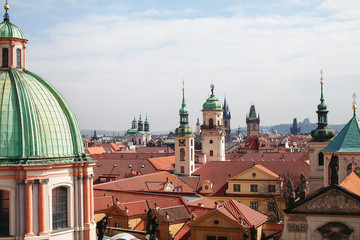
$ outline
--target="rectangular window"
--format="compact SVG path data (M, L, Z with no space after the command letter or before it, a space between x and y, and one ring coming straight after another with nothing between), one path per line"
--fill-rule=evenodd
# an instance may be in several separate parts
M184 173L184 166L179 167L181 168L181 173Z
M10 236L9 235L9 210L10 202L9 197L10 195L8 191L2 191L0 190L0 232L0 237Z
M21 66L21 49L17 49L16 52L16 63L18 64L16 64L19 69Z
M258 211L258 202L250 202L250 208L254 210Z
M67 227L67 188L65 187L58 187L52 190L52 220L53 230Z
M275 185L268 185L268 192L275 192Z
M251 185L251 192L258 192L258 185Z
M233 191L236 192L240 192L241 190L241 185L239 184L234 184L233 187Z
M275 209L275 202L268 202L268 211L274 211Z
M213 150L210 150L210 156L213 156Z

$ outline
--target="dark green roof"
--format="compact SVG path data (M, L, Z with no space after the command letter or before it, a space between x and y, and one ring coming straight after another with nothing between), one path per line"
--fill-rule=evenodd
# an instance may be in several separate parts
M76 118L74 114L65 100L47 81L35 74L25 70L11 69L0 70L0 164L30 164L29 158L38 159L38 164L54 163L51 159L57 162L60 158L65 161L72 160L80 156L85 158L85 153L81 135Z
M339 133L328 145L323 151L324 152L360 152L360 133L359 120L357 119L355 113L353 117L350 121L349 121Z
M221 102L214 96L216 95L211 94L211 95L206 101L203 105L203 111L206 110L219 110L223 111Z
M4 20L0 25L0 38L12 38L25 39L23 34L22 30L15 25L9 22L8 20Z

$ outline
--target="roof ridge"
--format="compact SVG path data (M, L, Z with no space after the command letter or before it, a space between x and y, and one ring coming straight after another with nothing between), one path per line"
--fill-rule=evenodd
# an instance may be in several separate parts
M242 217L242 219L244 219L247 224L247 225L251 227L251 223L250 222L245 216L242 212L236 205L233 199L229 199L228 202L231 203L231 204L237 211ZM233 215L230 211L229 212ZM235 215L234 217L236 218ZM226 206L225 207L226 209Z

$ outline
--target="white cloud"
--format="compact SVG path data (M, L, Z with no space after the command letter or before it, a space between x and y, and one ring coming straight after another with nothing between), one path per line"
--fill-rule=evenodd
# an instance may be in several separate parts
M44 76L60 90L74 108L82 128L104 129L115 130L128 128L134 115L138 116L139 112L147 113L153 130L170 130L178 126L178 112L181 102L181 79L185 78L187 103L190 110L190 119L193 126L208 95L210 80L214 79L216 95L222 100L225 92L232 111L232 126L245 126L245 117L251 102L255 102L257 111L261 113L261 124L266 125L291 122L293 117L298 117L298 122L309 116L315 122L315 112L319 99L319 72L322 67L325 72L325 97L330 110L329 123L345 123L351 115L351 93L357 88L360 71L358 67L360 48L358 43L360 39L359 18L353 18L346 21L330 20L320 16L299 15L289 16L270 15L255 17L237 15L232 17L183 18L163 19L156 17L175 15L180 13L154 11L150 10L138 15L121 16L97 14L88 15L74 21L66 21L43 32L44 40L30 41L27 51L29 69ZM335 5L331 6L332 12L339 8ZM157 19L149 18L154 15Z

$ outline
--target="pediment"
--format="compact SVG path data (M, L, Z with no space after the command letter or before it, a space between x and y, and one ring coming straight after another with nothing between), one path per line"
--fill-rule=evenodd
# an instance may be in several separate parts
M190 227L211 228L239 228L240 224L230 219L222 213L216 209L215 209L210 212L193 221L190 225L192 226Z
M297 213L322 214L360 214L360 200L355 198L348 194L338 188L332 188L327 191L319 195L314 198L309 200L290 210L289 213Z

